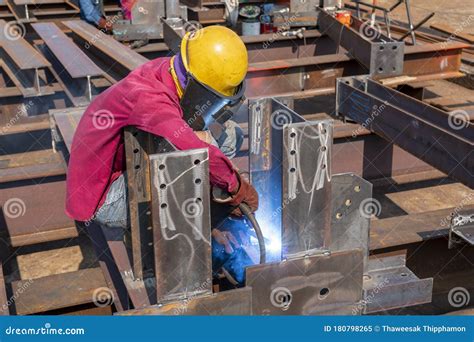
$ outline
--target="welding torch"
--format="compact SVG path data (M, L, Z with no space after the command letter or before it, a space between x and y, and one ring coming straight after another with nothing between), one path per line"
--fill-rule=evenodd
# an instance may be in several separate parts
M252 211L248 205L244 203L239 203L238 207L242 213L247 219L254 230L256 235L259 246L260 258L258 263L263 264L266 262L266 255L265 240L261 229ZM223 189L218 187L213 187L212 191L213 199L218 203L227 204L231 198L231 194L227 192Z

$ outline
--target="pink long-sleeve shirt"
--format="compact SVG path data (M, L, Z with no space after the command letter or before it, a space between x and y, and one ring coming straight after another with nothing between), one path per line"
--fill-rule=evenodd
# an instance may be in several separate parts
M84 221L91 219L96 211L103 203L110 185L125 169L125 154L123 136L123 128L127 126L135 126L140 129L165 138L180 150L208 147L209 151L210 183L233 192L239 184L231 162L219 149L200 140L183 119L175 84L169 71L170 58L158 58L147 63L132 72L125 78L98 96L89 106L83 115L76 130L71 147L67 178L66 213L75 220Z

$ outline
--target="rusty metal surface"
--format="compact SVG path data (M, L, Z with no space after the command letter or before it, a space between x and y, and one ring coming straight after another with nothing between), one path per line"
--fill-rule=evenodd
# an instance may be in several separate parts
M471 187L474 186L474 179L470 171L474 168L473 148L474 144L474 125L469 122L462 124L457 124L449 113L442 111L364 77L346 78L338 80L337 91L338 112L361 124L366 124L367 128L386 139L456 179Z
M399 246L405 246L410 244L414 244L433 239L440 238L446 239L449 233L449 221L456 208L448 208L431 211L376 220L372 220L370 234L371 232L370 247L371 250L382 250ZM469 205L465 206L465 210L474 210L474 205Z
M52 310L90 303L96 298L98 291L105 295L110 293L106 286L105 280L100 268L90 268L71 272L53 275L36 279L28 279L11 282L12 292L18 294L17 297L10 308L13 314L22 315L41 313Z
M70 20L61 22L72 31L88 46L94 47L99 50L104 54L124 67L129 71L130 71L147 62L147 59L109 36L98 30L91 25L84 21L74 20Z
M46 238L50 241L68 238L76 237L78 234L73 221L65 213L65 208L66 186L65 181L58 181L46 183L6 188L0 190L0 203L2 210L0 221L0 232L5 233L13 246L43 242Z
M9 311L8 306L6 293L5 282L3 271L3 269L1 261L0 262L0 316L5 315L9 315Z
M8 31L7 23L3 20L0 20L0 45L12 59L19 68L23 70L39 68L49 67L51 64L22 37L18 37L18 39L9 39L5 36Z
M204 294L212 293L211 244L210 200L209 179L209 160L207 148L185 151L179 151L150 155L150 169L155 262L157 299L158 303Z
M246 285L252 287L252 306L254 315L314 315L318 314L337 315L350 314L356 304L362 297L363 252L359 250L350 250L326 255L318 255L286 260L279 263L273 263L248 267Z
M50 115L53 118L55 127L51 128L57 132L53 132L53 137L62 140L66 146L68 151L70 151L75 131L83 114L85 110L85 107L78 107L74 108L53 110L50 111ZM55 136L55 133L60 134Z
M152 227L152 215L150 202L151 200L149 156L150 148L150 135L133 127L127 127L124 132L124 138L126 159L128 195L132 245L132 255L134 274L137 277L143 278L144 269L154 270L154 256L152 244L153 240L153 234L149 227Z
M201 296L193 296L182 300L160 305L155 305L139 310L131 310L120 313L120 315L195 315L199 316L206 315L216 315L220 316L227 315L250 315L252 311L251 302L251 296L252 288L246 288L230 290L213 294Z
M34 23L32 26L45 43L62 65L73 78L82 78L102 75L103 71L96 66L85 53L76 46L69 37L68 37L53 23Z
M66 165L61 155L50 150L41 150L24 153L19 153L11 155L6 155L0 156L0 183L4 183L19 180L40 178L58 175L64 175L66 172Z

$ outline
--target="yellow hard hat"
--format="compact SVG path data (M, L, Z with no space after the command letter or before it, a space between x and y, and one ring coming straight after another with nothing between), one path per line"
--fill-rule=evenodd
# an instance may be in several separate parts
M231 30L225 27L216 25L206 27L193 32L187 33L184 37L181 44L181 54L184 66L197 80L211 88L217 92L226 96L231 96L235 94L236 87L240 85L246 76L248 65L248 59L247 50L243 42L237 34Z

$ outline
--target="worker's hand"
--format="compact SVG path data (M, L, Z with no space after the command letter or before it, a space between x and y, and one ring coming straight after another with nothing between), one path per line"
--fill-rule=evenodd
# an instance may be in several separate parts
M249 207L252 212L255 212L258 208L258 194L253 186L238 173L236 173L238 178L239 184L238 188L231 194L231 199L228 203L231 205L237 207L230 214L241 217L242 213L238 207L240 203L244 203Z
M230 231L221 231L215 228L211 231L213 237L219 245L223 245L226 253L230 254L234 252L232 245L236 248L237 248L241 247L237 240Z
M98 25L99 28L103 30L107 33L111 33L113 29L112 23L107 20L104 18L100 18Z

